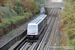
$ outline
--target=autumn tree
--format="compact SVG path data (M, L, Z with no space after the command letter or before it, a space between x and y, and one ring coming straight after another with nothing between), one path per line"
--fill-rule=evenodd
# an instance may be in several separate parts
M6 5L5 1L6 0L0 0L0 5L4 6L5 3Z
M0 24L2 21L1 16L4 14L0 12Z

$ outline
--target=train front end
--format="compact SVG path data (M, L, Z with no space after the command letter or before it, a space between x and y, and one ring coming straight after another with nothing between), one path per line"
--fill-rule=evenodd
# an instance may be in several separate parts
M37 24L30 23L28 24L27 33L27 38L30 39L36 39L38 34L38 28Z

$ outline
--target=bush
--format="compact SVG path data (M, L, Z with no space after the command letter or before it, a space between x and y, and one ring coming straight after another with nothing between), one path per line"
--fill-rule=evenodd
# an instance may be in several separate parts
M24 12L27 12L28 10L28 8L26 8L25 7Z
M30 13L24 13L24 16L17 16L10 18L2 18L2 22L0 23L0 27L6 27L10 25L12 21L15 25L16 22L24 19L27 19L31 16L33 15Z
M23 8L19 6L14 6L14 8L13 8L18 15L22 16L24 12Z
M17 14L21 16L23 15L24 11L22 7L21 6L21 2L17 1L16 2L16 3L13 9L14 9Z
M21 2L18 1L17 0L15 5L17 6L21 6Z
M48 0L34 0L35 3L39 6L41 6L41 4L46 4L44 3L48 2Z
M35 4L37 3L31 2L29 5L30 8L33 14L34 14L39 11L39 9L37 5Z
M75 46L75 42L74 44L75 40L75 4L74 6L75 3L73 1L75 0L65 0L67 1L65 6L64 10L61 15L60 18L63 19L63 23L64 24L60 25L64 27L62 29L64 34L68 34L66 36L68 37L66 38L70 40L67 42L71 43L67 45ZM73 49L75 50L75 48Z
M0 24L2 21L1 16L0 18Z
M27 20L31 15L32 17L32 13L24 13L24 16Z
M34 14L40 10L41 9L39 9L37 4L28 0L23 0L22 3L22 5L23 9L27 9L29 13L30 11L33 15Z
M10 9L6 7L0 7L0 12L4 14L0 17L4 18L8 18L6 17L10 18L14 16L17 16L16 12L14 10L10 11Z

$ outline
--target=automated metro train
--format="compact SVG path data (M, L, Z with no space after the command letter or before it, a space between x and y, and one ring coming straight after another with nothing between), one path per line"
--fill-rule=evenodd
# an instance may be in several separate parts
M43 30L47 23L47 15L45 14L40 14L38 17L29 23L28 22L27 33L27 38L30 39L35 39L39 37L41 33L42 29Z

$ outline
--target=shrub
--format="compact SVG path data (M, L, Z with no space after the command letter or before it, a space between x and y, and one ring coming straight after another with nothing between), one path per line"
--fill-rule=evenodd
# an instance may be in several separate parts
M0 18L0 22L2 22L1 16Z
M75 0L65 0L67 1L65 6L64 10L61 15L60 18L63 19L63 25L60 25L64 27L62 29L64 34L68 34L66 36L68 37L66 38L70 40L67 42L69 42L71 46L75 46L75 42L74 44L75 40L75 4L74 6L75 3L73 1ZM75 50L75 48L73 49ZM65 28L65 29L64 30L64 28ZM69 44L68 43L68 45L69 45Z
M21 2L18 1L17 0L15 5L17 6L21 6Z
M27 19L31 16L33 15L30 13L24 13L24 16L17 16L10 18L2 18L2 22L0 23L0 27L6 27L10 25L12 21L15 25L16 22L22 20L26 18Z
M34 0L35 3L40 6L40 5L45 3L49 1L47 0Z
M0 7L0 12L4 14L0 17L5 18L9 17L10 18L14 16L17 16L16 12L14 10L10 11L9 8L5 7Z
M33 14L34 14L39 11L39 9L37 5L35 4L37 3L31 2L29 5L29 7L31 10Z
M31 15L32 17L32 13L24 13L24 16L27 20Z
M26 9L27 7L28 12L30 12L34 14L39 11L38 5L32 1L26 0L22 0L22 5L23 9Z
M16 2L16 3L13 9L14 9L17 14L21 16L23 15L24 11L22 7L21 6L21 2L17 1Z
M23 8L19 6L14 6L14 8L13 8L18 15L22 16L24 12Z
M25 7L24 12L27 12L28 10L28 8L26 8Z

